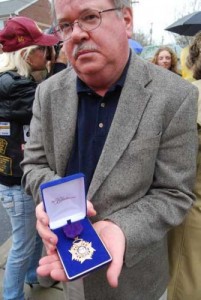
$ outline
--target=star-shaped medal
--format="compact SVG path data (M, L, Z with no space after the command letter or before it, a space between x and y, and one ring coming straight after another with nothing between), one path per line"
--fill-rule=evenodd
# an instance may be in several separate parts
M72 246L70 250L69 251L72 255L72 260L75 260L80 262L81 263L88 259L92 259L92 258L94 251L97 251L92 247L92 243L90 242L85 241L82 239L76 238L74 241Z

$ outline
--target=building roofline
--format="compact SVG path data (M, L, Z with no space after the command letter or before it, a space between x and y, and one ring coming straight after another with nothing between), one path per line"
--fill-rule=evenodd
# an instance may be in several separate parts
M16 14L20 14L18 13L20 12L33 4L37 2L38 2L38 0L34 0L28 4L25 5L19 9L15 11Z

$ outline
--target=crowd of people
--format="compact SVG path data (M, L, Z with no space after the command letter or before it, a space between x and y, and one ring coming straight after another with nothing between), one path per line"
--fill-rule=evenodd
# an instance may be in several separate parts
M151 62L145 61L130 49L128 41L133 33L133 15L130 0L104 0L100 2L93 0L56 0L51 3L55 27L43 33L33 19L20 16L10 18L0 32L0 43L3 56L0 67L0 140L1 144L0 191L1 201L10 218L12 229L12 244L6 265L3 286L3 300L25 300L24 284L42 284L41 277L49 279L50 285L62 280L65 300L191 300L200 300L201 288L199 281L201 270L201 257L199 244L201 187L200 151L201 119L201 33L197 34L188 49L185 66L192 72L193 81L184 79L178 70L178 57L170 47L162 46L156 52ZM60 237L51 230L48 216L41 198L40 185L78 173L84 173L87 210L87 216L111 255L112 261L104 268L99 268L86 276L70 282L57 251L57 244ZM78 226L70 220L66 226L76 231ZM76 240L76 234L72 241L72 248ZM82 256L86 250L82 243ZM90 242L92 248L94 242L92 236ZM94 259L86 255L85 260Z
M8 20L5 27L0 33L0 39L4 55L1 61L0 72L0 132L1 152L0 187L1 201L10 219L12 230L12 246L8 255L4 276L3 289L3 299L14 299L19 300L24 299L24 281L31 286L38 283L36 271L42 252L42 241L36 230L35 203L32 196L26 194L21 184L22 171L20 167L20 163L23 158L24 147L29 137L29 127L32 116L32 109L37 83L47 76L47 67L53 59L48 51L49 48L53 57L53 46L58 43L58 39L53 35L44 34L33 20L25 17L15 17ZM66 68L67 58L64 58L61 63L60 57L53 63L55 69L58 63L60 69Z

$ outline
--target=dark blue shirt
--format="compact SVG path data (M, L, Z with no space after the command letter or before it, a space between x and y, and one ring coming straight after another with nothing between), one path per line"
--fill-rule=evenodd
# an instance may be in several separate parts
M77 79L77 91L79 100L78 109L77 124L74 144L67 168L67 176L81 171L85 176L85 187L87 192L91 181L100 156L111 125L126 76L129 63L128 62L120 78L107 92L104 97L97 94L78 78Z

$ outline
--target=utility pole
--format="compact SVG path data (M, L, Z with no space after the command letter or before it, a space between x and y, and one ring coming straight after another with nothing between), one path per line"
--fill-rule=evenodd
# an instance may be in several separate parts
M134 4L140 3L138 2L140 1L132 0L131 0L131 7L134 8ZM134 38L134 31L132 34L132 38ZM133 27L134 27L134 26L133 25Z
M153 22L151 22L150 25L150 45L152 45L152 41L153 29Z

